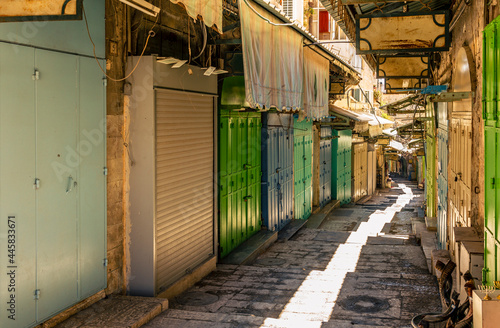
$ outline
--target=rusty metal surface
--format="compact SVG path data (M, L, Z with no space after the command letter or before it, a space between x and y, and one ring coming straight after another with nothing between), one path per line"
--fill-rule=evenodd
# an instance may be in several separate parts
M403 92L415 90L420 90L428 85L427 79L405 78L387 78L385 81L385 88L387 93Z
M82 0L2 0L0 3L0 22L33 20L52 20L75 19L81 19Z
M377 63L377 78L426 78L430 77L429 60L428 54L421 56L379 56Z
M447 11L425 12L405 14L395 14L361 15L356 18L356 46L358 54L367 54L380 53L389 54L422 51L446 51L450 45L449 22L449 14Z

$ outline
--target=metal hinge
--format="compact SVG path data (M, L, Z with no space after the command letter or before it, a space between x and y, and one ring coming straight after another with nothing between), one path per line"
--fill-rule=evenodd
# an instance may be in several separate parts
M491 178L491 183L492 189L495 189L495 178Z
M35 179L34 184L34 188L35 190L40 188L40 179L36 178Z
M36 289L34 292L34 300L39 300L40 296L40 289Z
M105 76L103 79L103 85L106 86L107 86L107 79Z
M106 177L108 174L108 169L109 168L105 167L103 169L103 173Z
M35 80L39 80L40 76L40 72L39 71L35 69L33 74L32 76L32 80L37 81Z
M104 259L103 260L103 266L107 267L108 265L108 259L106 258Z

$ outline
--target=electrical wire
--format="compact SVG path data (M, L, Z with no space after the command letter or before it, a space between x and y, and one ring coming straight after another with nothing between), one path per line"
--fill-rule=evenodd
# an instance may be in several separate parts
M85 10L83 3L82 4L82 10L87 31L89 39L93 46L93 55L100 69L107 78L112 81L117 82L123 81L130 77L134 73L138 66L144 54L148 44L150 38L155 36L156 33L153 30L157 23L158 19L160 15L158 14L155 22L148 33L148 36L145 43L144 47L138 60L135 66L131 72L125 77L120 79L115 79L111 77L106 73L98 59L96 55L96 46L91 36L89 29L88 22Z
M207 40L208 38L206 29L204 24L202 20L199 20L201 25L204 39L204 43L202 49L198 55L192 59L194 60L193 61L200 57L203 53L205 49L207 44Z

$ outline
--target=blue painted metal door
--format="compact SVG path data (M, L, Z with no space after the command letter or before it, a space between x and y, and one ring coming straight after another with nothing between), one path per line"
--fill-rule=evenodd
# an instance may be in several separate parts
M320 207L324 206L331 201L332 195L331 190L332 178L331 174L332 168L332 140L331 142L332 131L331 127L327 126L322 126L320 133L320 170L319 174L320 178L320 194L319 199Z
M281 230L293 217L293 129L292 127L293 119L291 114L265 113L262 116L262 178L262 207L263 224L271 231Z
M438 249L447 249L447 233L448 189L448 132L447 109L446 103L438 103L438 127L437 131L438 145L438 188L437 192L438 196L437 219L438 223L437 228Z

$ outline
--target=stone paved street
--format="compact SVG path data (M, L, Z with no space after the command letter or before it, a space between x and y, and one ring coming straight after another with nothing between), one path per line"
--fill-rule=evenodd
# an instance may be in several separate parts
M429 273L424 255L414 236L411 235L411 218L417 216L416 207L423 203L423 194L414 183L397 179L392 190L382 193L361 205L349 205L332 211L318 229L303 228L288 241L275 243L251 265L240 266L230 265L218 265L218 269L188 291L170 302L170 308L144 327L323 327L341 328L346 327L410 327L411 317L419 313L441 311L436 278Z

